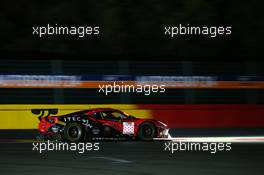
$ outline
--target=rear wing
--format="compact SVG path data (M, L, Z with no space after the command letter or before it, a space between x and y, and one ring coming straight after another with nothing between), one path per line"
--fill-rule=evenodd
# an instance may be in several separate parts
M56 108L52 108L54 109L31 109L31 112L36 115L38 115L38 119L41 120L41 118L46 117L47 117L52 114L55 115L58 113L58 109ZM45 114L46 111L46 116Z

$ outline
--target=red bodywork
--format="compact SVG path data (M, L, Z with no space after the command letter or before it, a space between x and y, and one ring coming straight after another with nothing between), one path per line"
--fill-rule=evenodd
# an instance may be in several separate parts
M75 120L80 121L84 119L88 120L90 124L91 123L95 123L98 124L102 126L108 126L118 132L123 133L124 129L124 122L129 122L127 123L133 122L134 126L134 131L133 135L135 138L138 134L138 131L141 124L145 122L149 122L153 124L155 126L157 133L156 137L164 137L168 134L168 130L167 125L159 121L151 119L141 119L133 117L131 117L127 114L119 110L110 108L96 108L94 109L87 110L85 111L81 111L65 115L59 116L49 116L46 118L42 118L39 124L39 132L43 135L51 135L54 133L49 129L53 126L56 125L61 122L66 124L68 122L63 122L62 118L66 119L68 118L75 117ZM116 112L126 116L118 121L113 121L106 119L98 119L92 116L96 113L100 113L103 112ZM50 122L50 119L52 119L52 122ZM82 117L79 115L82 114Z

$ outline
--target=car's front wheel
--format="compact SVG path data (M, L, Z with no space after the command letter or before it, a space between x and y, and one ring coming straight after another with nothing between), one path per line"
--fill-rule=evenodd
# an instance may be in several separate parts
M73 142L78 142L83 138L84 134L84 132L82 126L78 123L69 123L65 126L64 131L64 137L66 141Z
M138 135L138 137L140 140L147 141L153 140L154 136L155 138L157 134L156 135L156 130L155 126L151 123L150 122L146 122L142 124L141 124L139 128Z

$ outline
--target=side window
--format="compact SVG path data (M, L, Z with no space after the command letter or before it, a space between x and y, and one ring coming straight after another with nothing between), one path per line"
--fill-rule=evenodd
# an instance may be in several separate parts
M102 118L102 117L100 112L97 112L92 115L93 117L94 118L98 120L101 120Z
M101 112L102 119L107 119L107 114L103 112Z
M117 118L120 119L124 119L126 117L124 115L118 112L113 112L112 115Z
M110 112L112 111L108 112L102 112L102 118L106 120L116 121L120 121L121 117L120 118L120 113L116 112Z

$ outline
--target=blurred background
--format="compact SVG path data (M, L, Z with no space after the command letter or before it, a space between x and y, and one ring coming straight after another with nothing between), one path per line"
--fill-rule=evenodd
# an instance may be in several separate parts
M7 56L13 55L20 58L23 54L27 59L30 55L34 59L38 57L46 58L51 55L58 54L63 54L62 59L66 56L70 58L76 58L76 55L82 56L93 55L107 60L111 55L118 56L122 59L135 56L145 57L158 57L163 60L166 56L174 59L191 58L211 58L226 59L255 58L261 55L263 47L261 36L263 36L263 29L262 8L257 1L244 2L233 0L219 0L215 1L205 0L169 0L165 2L161 0L146 2L135 0L131 1L113 0L109 0L102 2L95 0L91 0L77 3L68 1L53 1L47 0L44 2L32 1L11 1L3 0L0 6L0 32L0 54ZM180 24L194 26L232 26L232 35L213 38L205 36L183 36L172 39L164 35L164 26L177 26ZM32 35L32 26L48 26L46 24L62 26L100 26L100 36L80 38L73 36L51 36L40 38Z
M109 75L124 76L150 76L173 77L179 77L184 76L189 77L196 76L211 77L212 81L221 81L237 82L241 82L241 86L218 87L216 88L210 86L206 88L182 87L166 89L166 93L152 93L149 97L141 93L111 93L106 96L98 92L98 88L91 87L67 88L41 88L35 87L15 88L20 86L14 84L7 88L2 76L0 93L2 98L0 100L1 104L69 104L111 104L115 103L134 104L144 104L148 103L159 104L247 104L264 104L264 92L261 86L250 86L249 84L247 89L242 84L250 81L254 83L250 78L259 78L255 81L262 83L264 62L258 62L242 61L238 62L216 61L212 62L206 61L199 62L163 61L134 61L130 60L124 61L109 61L61 60L25 60L19 59L8 60L2 59L0 63L0 75L59 75L88 76L93 77L94 81L103 81L99 76ZM241 80L243 77L247 77L248 79ZM121 81L121 79L116 79L116 81ZM19 80L23 80L21 76Z
M102 151L80 155L69 152L54 152L40 155L32 150L32 143L37 135L38 118L29 111L33 108L59 108L59 115L93 107L107 107L116 108L138 117L158 119L169 125L172 137L193 136L264 136L264 62L256 60L263 57L263 8L257 0L248 1L226 0L161 0L143 1L137 0L129 1L119 0L59 1L49 0L41 1L1 0L0 5L0 165L1 173L12 174L55 174L77 172L81 174L105 174L111 172L115 174L164 174L164 169L167 172L185 174L263 174L263 144L234 144L232 151L219 153L215 156L207 152L178 152L174 156L165 152L161 142L117 142L102 142ZM151 82L155 79L160 83L173 84L163 93L152 93L148 96L138 93L112 93L107 96L98 92L98 88L93 84L120 81L137 83L141 78ZM213 38L206 36L185 36L170 38L164 35L164 26L177 26L180 24L194 26L232 26L232 35ZM51 36L40 38L32 35L32 26L47 26L47 24L62 26L100 26L100 35L81 38L74 36ZM77 161L70 161L73 157Z
M190 0L166 1L156 0L151 2L133 1L117 1L109 0L102 2L92 0L76 3L77 2L53 1L48 0L44 2L30 1L1 1L0 8L0 104L0 129L9 131L18 129L29 130L36 129L38 120L30 112L30 108L42 108L51 107L59 108L60 114L67 113L89 107L107 106L118 108L139 117L160 119L176 130L178 135L185 135L188 131L183 129L188 129L199 135L206 134L217 134L219 129L227 134L262 134L264 126L263 111L264 93L263 88L263 62L255 61L263 52L262 36L263 30L262 8L258 1L244 2L220 0L215 1L203 0ZM166 93L153 93L148 96L138 93L113 93L106 96L98 92L97 88L88 84L94 81L106 82L110 79L118 81L122 80L135 82L144 76L147 80L151 80L151 76L158 76L162 84L167 81L173 84L179 77L183 79L179 86L175 86L166 89ZM164 35L164 26L177 26L180 24L194 26L232 26L232 35L213 38L205 36L183 36L172 39ZM51 36L40 38L32 35L32 27L41 26L48 26L46 24L62 26L100 26L100 35L96 36L80 38L73 36ZM72 86L67 86L71 79L78 85ZM218 129L214 133L207 129ZM67 76L59 78L54 75ZM238 129L231 132L227 129Z
M27 60L17 59L0 61L0 111L1 115L0 122L0 130L14 132L15 138L19 135L24 137L23 133L12 131L19 129L27 131L36 130L38 121L37 117L30 113L31 108L59 108L59 114L63 114L93 107L110 107L119 109L141 118L154 118L166 122L171 129L171 133L176 136L195 135L260 135L264 133L264 101L263 62L246 61L234 62L218 61L212 62L178 61L134 61L130 60L116 61L54 60ZM111 93L107 95L98 92L99 87L91 85L88 82L100 82L105 84L115 81L129 81L138 82L142 77L150 83L153 78L159 83L174 83L178 81L179 85L166 88L166 93L152 93L148 96L143 93ZM69 79L58 78L59 76L74 77ZM6 132L2 132L2 137L6 137Z

